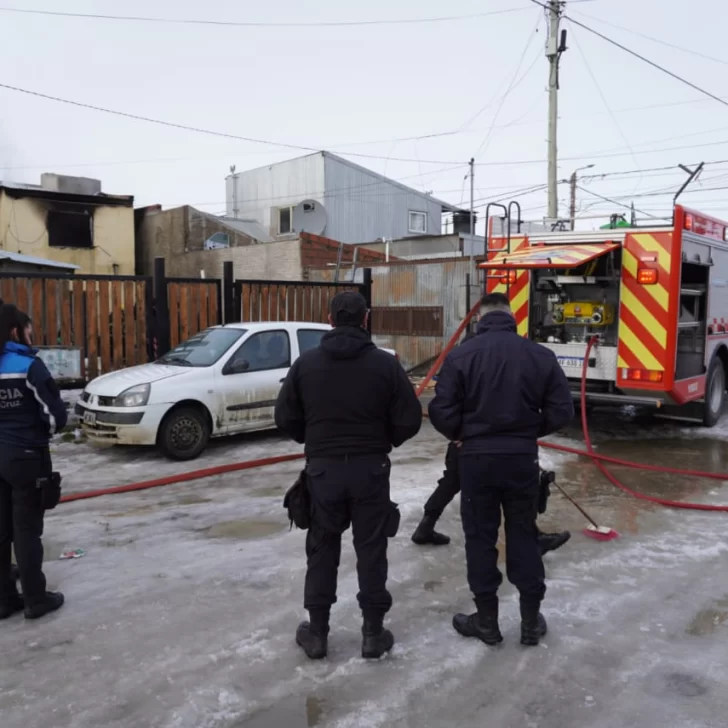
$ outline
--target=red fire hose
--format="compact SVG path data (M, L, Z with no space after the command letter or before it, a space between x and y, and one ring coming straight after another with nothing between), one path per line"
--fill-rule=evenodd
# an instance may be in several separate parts
M636 498L668 507L693 510L728 512L728 505L715 505L676 501L647 495L636 491L626 486L613 475L603 463L601 457L595 455L587 423L586 394L588 363L590 352L598 343L598 337L591 337L588 342L582 368L581 391L581 415L582 431L588 454L597 468L614 486ZM719 474L638 464L623 460L611 459L618 464L645 470L697 477L728 480L728 474ZM549 444L541 443L545 446Z
M696 510L728 512L728 506L700 504L668 500L639 493L622 484L603 464L608 463L647 471L724 481L728 481L728 474L717 473L644 464L598 454L594 450L589 433L586 415L586 390L589 353L596 343L596 338L592 338L588 343L582 371L581 394L581 410L582 428L586 450L540 441L539 446L561 452L590 458L598 469L613 485L636 498L669 507ZM107 488L70 493L61 498L61 503L113 494L144 490L208 477L221 474L303 459L304 454L298 453L253 460L201 469L184 473L141 482ZM439 369L446 356L454 347L465 329L480 307L479 301L463 320L416 390L419 398L429 382Z

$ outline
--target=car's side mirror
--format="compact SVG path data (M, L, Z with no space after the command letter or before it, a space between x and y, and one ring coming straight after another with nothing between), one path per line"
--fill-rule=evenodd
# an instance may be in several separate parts
M240 360L238 361L229 363L225 369L225 374L232 374L243 373L249 370L251 364L246 360Z

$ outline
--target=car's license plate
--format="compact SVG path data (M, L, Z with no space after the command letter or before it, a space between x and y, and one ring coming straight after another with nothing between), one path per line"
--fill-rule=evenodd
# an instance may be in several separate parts
M94 412L85 412L83 418L84 424L91 425L95 425L97 420L97 414Z
M562 368L583 368L583 358L573 357L566 357L559 356L557 359Z

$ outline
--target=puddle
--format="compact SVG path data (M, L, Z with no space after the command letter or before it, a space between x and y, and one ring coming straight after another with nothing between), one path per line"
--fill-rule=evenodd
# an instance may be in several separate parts
M43 545L44 551L44 555L43 559L44 563L46 562L58 560L60 556L66 549L58 544L50 543L44 541Z
M113 518L126 517L140 515L145 515L153 513L159 506L157 503L153 505L141 506L124 511L104 514L103 515L108 518Z
M273 487L260 488L252 491L248 494L252 497L273 497L284 496L286 491L286 487L275 486L271 486Z
M699 611L695 616L686 630L687 634L694 636L704 636L714 633L728 618L728 597L716 601L713 607Z
M179 505L192 505L199 504L208 503L212 502L212 499L202 497L197 495L191 494L184 494L175 499L174 502Z
M287 698L266 709L261 710L253 715L234 724L231 728L316 728L324 725L326 706L326 701L310 694L306 699L301 696Z
M432 580L430 581L426 581L423 586L426 591L433 592L442 585L442 580Z
M261 538L275 534L284 530L284 525L278 522L247 520L237 520L218 523L204 530L206 534L209 538L226 538L243 540Z

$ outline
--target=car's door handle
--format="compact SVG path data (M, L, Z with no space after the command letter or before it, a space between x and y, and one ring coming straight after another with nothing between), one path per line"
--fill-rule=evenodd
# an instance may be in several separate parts
M283 378L279 380L279 383L283 383L285 382L285 378Z

